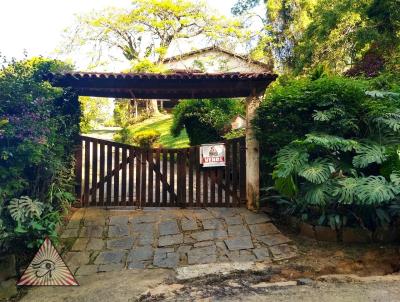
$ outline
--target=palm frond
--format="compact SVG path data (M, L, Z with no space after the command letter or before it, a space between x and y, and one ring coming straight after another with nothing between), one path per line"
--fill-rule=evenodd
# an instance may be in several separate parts
M387 181L383 176L368 176L370 177L360 178L358 184L356 188L357 202L361 204L370 205L376 205L388 202L395 198L396 190L395 186Z
M370 145L362 144L356 150L357 154L353 159L353 165L358 168L364 168L371 164L372 163L382 164L388 157L388 155L385 147L380 145L374 144Z
M308 164L307 164L300 169L299 168L298 174L307 180L315 184L320 184L324 182L329 179L329 178L334 171L334 169L333 164L324 159L319 158L314 161Z
M278 152L277 159L277 163L274 173L276 177L285 178L294 172L297 171L307 163L309 155L304 147L290 145L283 148Z

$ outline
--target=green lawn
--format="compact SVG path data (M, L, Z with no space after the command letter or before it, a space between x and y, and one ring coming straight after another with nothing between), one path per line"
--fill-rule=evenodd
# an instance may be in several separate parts
M170 133L170 129L172 124L173 118L172 120L172 115L166 114L161 114L163 115L156 116L146 120L140 123L130 126L129 129L133 132L152 129L161 132L160 143L164 148L183 148L189 146L189 140L186 132L184 129L178 137L173 137Z

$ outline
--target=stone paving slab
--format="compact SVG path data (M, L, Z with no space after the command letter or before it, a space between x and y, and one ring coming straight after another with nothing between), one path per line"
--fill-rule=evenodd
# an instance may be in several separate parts
M181 266L228 262L232 263L255 262L269 263L273 261L286 260L297 256L297 247L275 227L268 215L261 213L254 213L242 208L183 209L173 208L156 208L140 210L110 210L87 208L75 212L61 238L66 239L77 238L65 257L67 264L75 270L78 276L89 275L99 272L119 271L125 269L162 268L173 268Z

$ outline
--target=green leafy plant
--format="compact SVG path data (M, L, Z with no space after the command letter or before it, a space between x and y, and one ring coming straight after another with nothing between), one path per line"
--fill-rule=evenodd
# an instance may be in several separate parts
M150 148L156 145L159 140L161 135L159 131L153 130L142 130L144 131L139 131L133 134L133 142L138 146L144 148Z
M267 182L273 182L273 190L279 194L275 198L280 208L311 222L338 228L348 225L357 225L372 229L395 222L399 214L400 196L400 176L399 172L400 158L397 121L400 98L393 94L387 93L366 94L361 88L366 83L353 80L325 77L312 82L300 80L288 84L284 91L278 86L271 92L267 102L261 106L255 121L255 126L264 152L269 149L273 155L276 151L276 156L267 160L265 164L273 164L272 177ZM330 91L326 91L322 84L326 84Z
M204 99L200 100L185 100L180 102L173 110L173 124L171 128L171 135L177 137L185 127L191 145L198 145L204 143L216 142L222 140L225 133L229 131L231 119L236 115L243 112L243 105L240 101L232 99Z
M63 72L71 70L71 66L59 61L40 58L29 59L4 61L4 65L0 69L0 147L0 253L6 250L11 250L20 253L38 245L45 236L52 236L56 239L55 227L60 217L60 212L67 207L74 200L73 195L74 182L72 157L79 133L80 109L78 98L73 92L52 87L49 83L43 80L43 75L52 72Z

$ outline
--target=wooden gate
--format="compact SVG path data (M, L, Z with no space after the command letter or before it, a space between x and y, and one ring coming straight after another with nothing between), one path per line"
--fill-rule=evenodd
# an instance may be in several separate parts
M155 207L232 207L245 206L246 202L246 167L246 160L245 139L241 138L224 141L226 148L226 167L203 168L199 162L200 152L200 146L180 149L143 149L111 141L81 136L81 143L76 152L76 191L82 206L98 206L105 207L122 206Z

